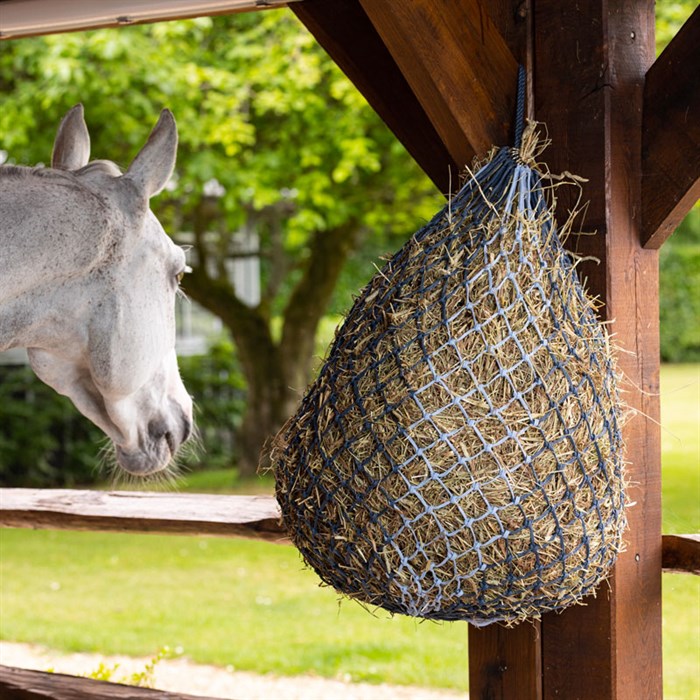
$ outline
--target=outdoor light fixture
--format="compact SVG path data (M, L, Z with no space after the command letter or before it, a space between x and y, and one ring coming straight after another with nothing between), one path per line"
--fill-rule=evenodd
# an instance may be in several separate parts
M98 2L91 0L0 0L0 39L7 39L20 37L125 25L231 13L242 11L284 6L297 0L105 0Z

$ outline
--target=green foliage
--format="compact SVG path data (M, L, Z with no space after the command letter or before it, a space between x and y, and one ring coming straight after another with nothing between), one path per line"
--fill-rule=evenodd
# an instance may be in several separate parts
M230 342L220 341L212 347L206 356L181 357L178 361L183 382L195 400L195 420L200 439L205 451L201 455L196 451L189 458L185 456L185 465L191 468L197 468L204 464L209 468L215 469L233 465L236 455L236 432L240 425L241 417L245 407L245 384L241 373L234 346Z
M695 533L700 532L700 437L700 364L677 364L663 366L661 375L662 486L663 508L663 532L672 534ZM633 500L641 496L632 494Z
M98 453L105 439L102 432L78 413L70 401L39 381L28 366L0 366L0 483L4 486L58 486L69 487L93 481L97 475Z
M84 102L95 157L108 157L126 166L144 141L161 107L168 106L175 112L180 134L178 164L173 188L154 205L158 215L173 227L193 231L193 218L203 198L204 184L214 179L224 188L212 236L222 236L214 245L223 252L229 246L227 231L235 231L253 214L278 206L284 207L284 248L287 254L304 256L311 233L332 229L353 218L378 235L388 232L411 233L417 215L429 215L437 198L433 187L363 98L290 12L279 11L235 15L25 39L6 43L0 55L0 89L4 94L0 131L11 163L46 162L51 152L51 142L60 118L75 102ZM270 234L259 222L264 237Z
M656 50L657 56L664 49L675 35L686 20L697 6L696 0L658 0L655 5L656 21Z
M119 664L108 665L101 661L98 666L92 671L86 674L82 674L82 676L96 680L108 682L119 682L114 679L116 671L119 669Z
M173 657L169 647L164 647L145 664L143 670L120 676L116 676L119 668L119 664L115 664L110 666L102 662L94 670L87 674L81 674L85 677L97 680L145 688L154 688L155 684L155 667L164 659Z
M76 410L70 401L39 381L28 366L0 366L0 484L4 486L67 487L91 484L104 480L105 474L100 469L100 447L109 444L103 433ZM196 422L206 448L204 454L194 453L184 457L184 467L197 468L201 462L208 467L230 466L235 456L235 429L239 424L244 405L243 381L232 344L223 342L214 346L209 355L179 358L179 363L185 384L194 396L196 404Z
M675 362L690 362L700 360L700 268L700 206L696 206L686 218L673 236L665 243L660 252L660 313L661 335L661 356L664 361Z

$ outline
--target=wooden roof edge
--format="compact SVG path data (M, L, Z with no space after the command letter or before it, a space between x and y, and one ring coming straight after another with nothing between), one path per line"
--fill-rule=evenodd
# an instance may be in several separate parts
M70 0L0 0L0 39L13 39L57 33L175 20L281 7L301 0L101 0L97 2L74 2Z
M388 125L418 163L444 194L456 189L461 174L476 156L484 156L493 146L510 144L514 117L518 60L523 58L527 17L513 8L511 3L497 0L489 5L478 0L456 3L413 0L409 3L377 2L373 0L306 0L290 7Z

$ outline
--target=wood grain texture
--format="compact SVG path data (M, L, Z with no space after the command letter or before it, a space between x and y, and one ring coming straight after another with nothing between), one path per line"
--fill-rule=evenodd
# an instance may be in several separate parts
M507 628L497 625L481 628L469 627L468 647L469 651L469 681L470 697L492 700L539 700L542 696L542 667L540 622L524 622L513 628Z
M259 4L254 0L101 0L97 2L77 2L73 0L4 0L0 5L0 40L109 27L114 27L204 16L213 16L257 9L267 9L284 6L301 0L270 0Z
M228 536L255 539L273 542L287 542L287 536L282 527L278 505L272 496L240 496L135 492L113 492L49 489L0 489L0 525L8 527L109 531Z
M642 144L642 244L648 248L659 248L674 231L684 217L700 197L700 5L647 72L644 94Z
M624 427L628 463L629 499L637 504L628 510L627 550L619 559L611 579L585 607L577 606L542 619L543 698L619 699L661 698L661 498L660 479L658 303L658 261L655 251L645 251L640 247L641 212L641 110L645 74L653 58L653 0L592 0L586 3L562 3L557 0L534 0L535 116L546 123L552 145L543 156L552 172L569 171L590 179L583 187L584 200L590 200L585 226L597 234L569 241L581 254L595 256L601 264L579 265L590 291L604 302L603 317L613 322L611 329L620 348L619 364L624 377L625 399L637 413Z
M409 2L395 2L391 0L361 0L361 4L431 121L454 161L461 167L470 164L474 155L482 156L494 145L504 145L510 142L515 106L517 63L482 3L478 0L413 0Z
M218 700L207 696L197 696L136 687L55 673L45 673L37 671L14 668L0 665L0 697L4 700Z
M662 539L662 552L663 570L667 572L682 573L691 573L696 575L700 575L700 535L694 534L688 534L684 535L664 535Z
M450 181L450 170L453 174L459 171L459 167L446 148L417 98L361 6L359 0L306 0L289 7L363 95L416 161L442 192L447 193L457 180Z

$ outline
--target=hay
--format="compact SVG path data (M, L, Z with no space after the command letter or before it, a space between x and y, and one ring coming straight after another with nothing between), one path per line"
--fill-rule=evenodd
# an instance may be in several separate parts
M623 455L614 361L608 338L577 278L572 260L561 246L543 179L530 165L540 149L532 126L527 128L520 151L495 150L452 201L396 254L364 289L339 331L320 375L278 437L274 453L277 493L287 531L309 565L332 587L367 604L410 615L436 619L466 619L477 624L520 621L579 601L604 579L620 550L624 527Z

